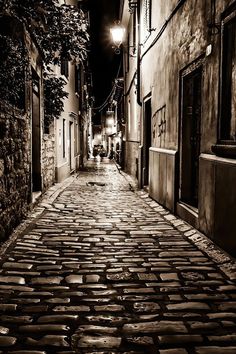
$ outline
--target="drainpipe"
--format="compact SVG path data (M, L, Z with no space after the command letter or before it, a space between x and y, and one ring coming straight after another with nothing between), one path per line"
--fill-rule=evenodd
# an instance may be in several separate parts
M138 36L137 40L138 44L137 53L137 104L141 107L142 107L141 94L141 33L140 18L141 12L140 5L141 1L137 0L137 32ZM141 140L140 143L138 157L137 171L138 183L138 188L142 189L142 180L143 156L143 148Z
M137 19L138 39L137 58L137 102L139 106L142 106L141 95L141 45L140 40L141 36L140 19L140 0L138 0L137 3Z

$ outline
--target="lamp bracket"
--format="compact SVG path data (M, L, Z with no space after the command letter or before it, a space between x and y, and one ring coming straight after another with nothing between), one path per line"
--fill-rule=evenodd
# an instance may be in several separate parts
M129 12L133 13L137 7L138 3L138 0L129 0Z

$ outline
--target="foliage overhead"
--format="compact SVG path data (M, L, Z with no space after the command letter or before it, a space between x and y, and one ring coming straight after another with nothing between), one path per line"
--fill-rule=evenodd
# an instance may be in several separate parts
M0 19L8 17L16 20L24 26L34 38L41 51L45 70L44 77L45 118L46 126L52 121L53 117L59 118L60 114L63 110L63 100L68 95L64 90L65 82L63 79L55 77L50 67L51 64L60 64L61 59L73 60L75 63L85 60L87 55L87 47L89 39L88 32L88 23L85 14L76 6L64 4L60 5L58 0L0 0ZM26 78L25 75L28 64L26 50L23 43L23 38L6 35L3 30L0 34L0 65L1 69L0 74L0 95L9 102L21 108L20 102L24 99L25 83Z
M25 73L25 67L27 63L27 57L22 41L19 39L14 39L7 36L0 35L0 54L1 52L0 63L1 67L0 74L0 96L12 104L20 108L24 107L25 89L24 85ZM21 65L18 64L21 63Z
M89 39L87 31L88 23L83 11L75 6L66 4L60 5L59 4L58 0L0 0L0 13L6 15L14 17L25 24L35 35L42 50L44 55L44 59L47 64L59 61L61 57L71 60L83 60L86 58L88 38Z
M63 78L47 75L47 76L44 80L44 94L45 100L44 98L45 114L45 127L49 127L54 118L54 117L58 119L60 115L63 110L63 100L68 97L68 94L64 89L66 82Z

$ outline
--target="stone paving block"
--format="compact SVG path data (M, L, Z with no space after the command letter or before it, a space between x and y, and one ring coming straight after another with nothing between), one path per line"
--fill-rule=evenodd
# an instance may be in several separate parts
M117 328L115 327L110 327L95 325L80 325L76 333L84 333L105 334L113 334L117 332Z
M15 351L8 351L8 354L46 354L46 352L44 351L26 350L17 350Z
M188 352L183 348L178 348L176 349L165 349L161 350L160 348L159 353L160 354L188 354Z
M103 305L99 306L94 306L95 311L100 312L98 311L103 312L103 311L106 312L119 312L124 310L124 306L120 305Z
M37 321L40 323L62 323L71 321L75 321L79 318L78 315L66 315L62 314L60 315L47 315L39 317Z
M152 337L144 336L138 336L140 337L134 336L136 337L126 337L125 340L126 342L136 345L147 347L154 345L154 341Z
M160 311L160 306L156 303L152 302L135 302L133 306L135 312L158 312L159 309Z
M86 275L86 282L89 283L98 283L100 278L100 276L98 275L93 274L89 275Z
M70 329L69 327L65 325L53 324L41 324L39 325L29 325L19 326L19 328L18 328L20 332L24 332L28 333L29 332L34 333L47 332L45 333L52 332L64 332L69 330Z
M230 346L226 347L220 346L222 347L216 346L204 346L200 347L196 347L195 350L196 354L235 354L236 352L236 346Z
M10 311L8 312L13 312L17 310L17 305L15 304L0 304L0 312L6 312Z
M83 276L81 275L70 275L66 277L65 280L67 283L72 284L79 284L83 283Z
M154 322L145 322L135 323L125 324L123 327L123 331L125 334L134 333L183 333L187 333L187 329L183 322L181 321L156 321Z
M90 310L91 309L87 306L81 305L82 306L78 306L74 305L76 306L57 306L53 308L53 311L58 312L74 312L72 313L81 312L89 312Z
M9 328L5 328L7 327L0 326L0 334L8 334L9 332Z
M29 316L16 316L2 315L0 318L1 322L6 323L20 324L24 324L31 323L33 321L33 317Z
M236 333L230 333L232 334L220 335L212 335L207 337L210 342L235 342L236 340Z
M31 284L36 285L40 285L47 284L45 285L52 284L60 284L63 279L62 277L56 276L54 277L40 277L32 278L31 280Z
M164 344L173 345L179 344L183 345L183 343L199 343L203 342L203 336L201 335L189 334L185 334L183 335L166 335L160 336L158 337L160 344Z
M67 340L67 337L63 335L46 335L39 339L27 338L26 342L28 345L39 346L45 346L62 347L69 347L69 344Z
M236 308L236 301L234 302L224 302L219 304L218 307L220 311L222 311L235 310Z
M33 264L21 263L17 262L19 263L13 262L6 262L1 266L4 268L11 269L15 269L28 270L32 268L33 266Z
M0 276L0 283L5 283L12 284L10 283L19 284L25 284L25 279L23 277L13 276Z
M17 338L10 336L1 336L0 334L0 347L10 347L14 345L16 343L17 339Z
M208 304L199 302L184 302L182 303L170 304L166 306L168 310L173 311L191 310L209 310L210 308Z
M107 336L99 336L101 337L93 336L81 336L83 337L79 338L77 345L78 348L98 348L96 349L105 348L111 349L114 348L119 348L119 347L121 343L121 338L117 337Z

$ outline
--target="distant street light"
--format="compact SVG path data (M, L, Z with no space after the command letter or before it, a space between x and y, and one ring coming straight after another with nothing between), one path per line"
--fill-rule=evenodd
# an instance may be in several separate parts
M118 21L110 30L110 31L114 45L115 45L115 51L118 55L120 53L120 49L119 49L121 44L122 44L124 38L125 32L125 28L121 26L119 22Z

